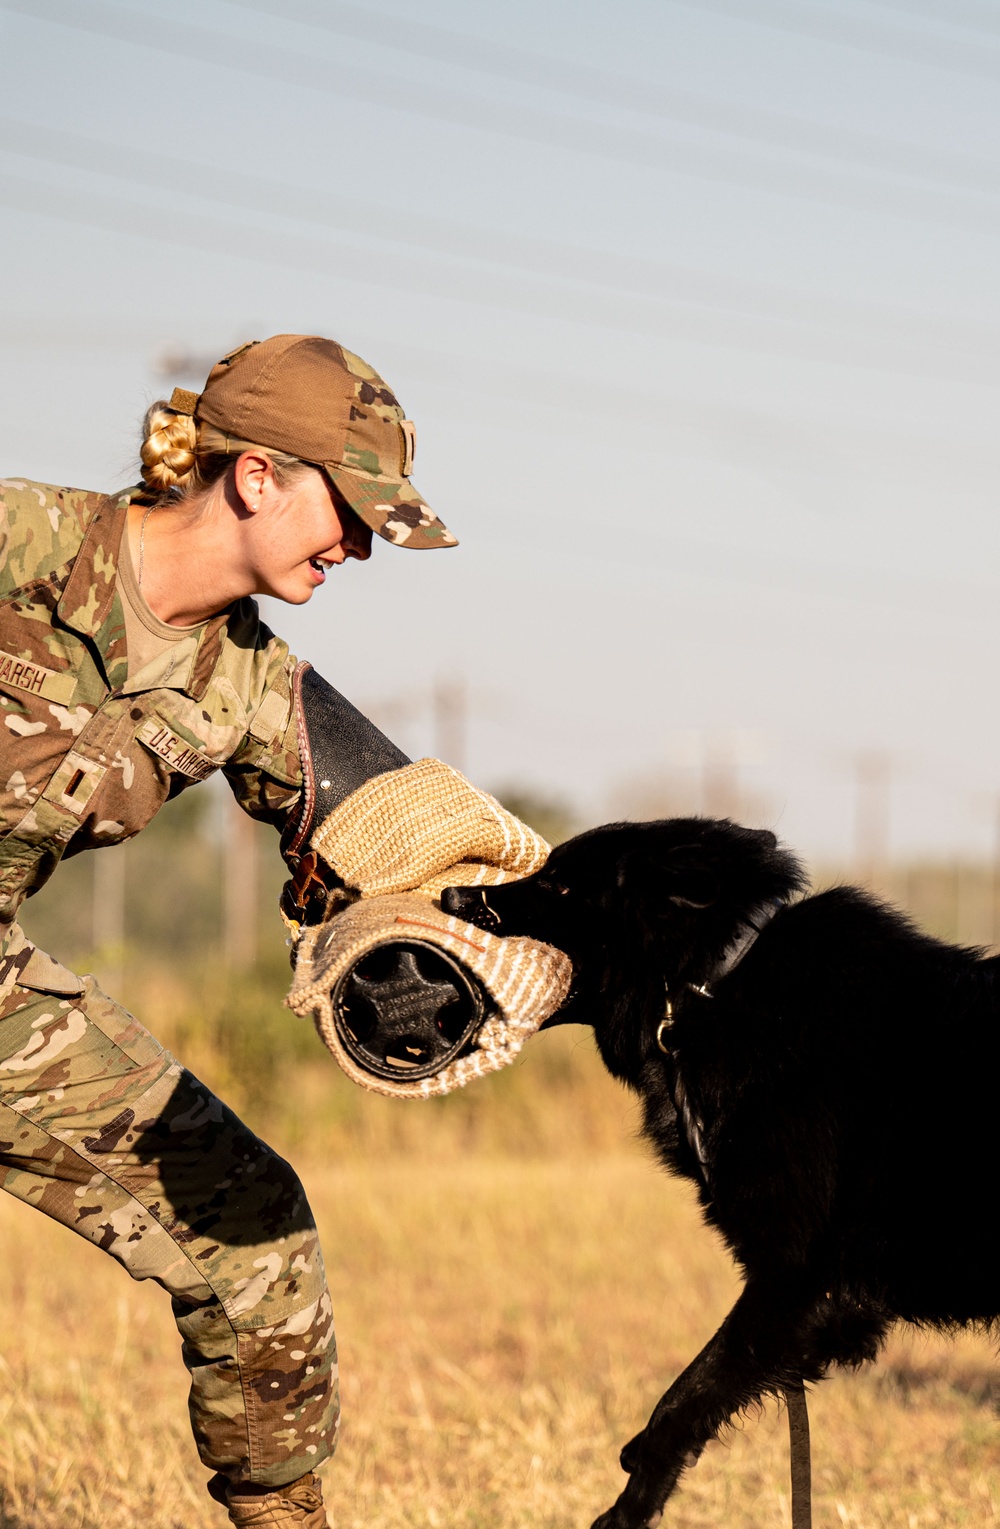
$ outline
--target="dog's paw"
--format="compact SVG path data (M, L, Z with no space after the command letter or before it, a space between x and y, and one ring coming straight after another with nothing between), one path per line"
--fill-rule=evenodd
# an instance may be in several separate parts
M611 1508L597 1519L591 1529L657 1529L663 1518L665 1504L671 1489L659 1480L644 1478L640 1472L631 1478L625 1489Z
M602 1514L593 1522L591 1529L633 1529L627 1519L621 1515L617 1502L613 1507Z

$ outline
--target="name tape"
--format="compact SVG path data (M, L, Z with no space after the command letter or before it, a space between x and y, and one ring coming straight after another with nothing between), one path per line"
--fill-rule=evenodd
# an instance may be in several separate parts
M174 769L196 780L203 780L213 773L219 765L190 746L187 742L156 718L148 718L137 731L135 738Z
M34 662L0 651L0 683L66 705L72 698L76 685L76 679L72 673L54 671Z

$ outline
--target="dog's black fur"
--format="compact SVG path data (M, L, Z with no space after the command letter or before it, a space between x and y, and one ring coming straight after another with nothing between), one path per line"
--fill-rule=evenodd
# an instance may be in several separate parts
M943 1328L996 1324L1000 1308L996 1231L998 1038L1000 1031L1000 961L928 938L897 911L848 886L792 902L805 883L800 865L770 834L703 818L597 828L555 849L543 869L530 878L489 889L449 889L445 906L498 933L529 935L564 949L574 963L574 989L556 1021L590 1023L609 1071L641 1096L645 1133L666 1166L696 1182L706 1219L718 1228L744 1272L744 1290L718 1332L660 1400L646 1426L621 1452L630 1480L616 1504L596 1522L600 1529L630 1529L656 1522L682 1471L737 1412L799 1380L818 1381L833 1364L857 1365L873 1358L896 1319ZM763 931L731 972L712 982L748 922ZM662 1031L666 987L673 1006L673 1025Z

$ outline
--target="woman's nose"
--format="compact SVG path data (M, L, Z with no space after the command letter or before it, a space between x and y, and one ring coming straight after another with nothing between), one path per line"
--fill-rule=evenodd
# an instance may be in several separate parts
M341 562L349 556L361 561L368 560L371 555L373 534L371 529L355 517L355 523L346 528L341 547L342 555Z
M349 557L362 561L367 560L371 555L372 532L362 525L361 531L356 532L353 527L346 528L341 541L326 554L327 559L337 565L343 565Z

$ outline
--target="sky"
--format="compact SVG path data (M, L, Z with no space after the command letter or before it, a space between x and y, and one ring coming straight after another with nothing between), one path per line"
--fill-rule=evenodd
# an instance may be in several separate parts
M267 604L270 624L413 755L444 750L489 788L527 787L570 803L580 820L719 803L719 778L739 776L744 811L811 856L849 863L858 853L859 778L883 780L892 856L994 856L1000 820L998 429L1000 393L1000 4L995 0L617 0L509 0L501 7L476 0L173 0L169 12L139 0L0 0L4 95L0 116L0 473L100 489L134 482L142 412L176 384L197 388L214 360L240 342L278 332L322 333L342 341L380 370L418 426L414 481L461 542L434 557L379 544L370 563L339 570L304 608ZM465 737L435 725L434 692L466 696Z

